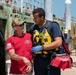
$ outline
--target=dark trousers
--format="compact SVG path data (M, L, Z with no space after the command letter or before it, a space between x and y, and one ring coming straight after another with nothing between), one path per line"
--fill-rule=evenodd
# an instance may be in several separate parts
M50 64L49 59L50 58L46 57L47 58L41 57L39 55L35 57L34 63L34 67L35 75L60 75L60 69L52 66L49 66L49 62Z

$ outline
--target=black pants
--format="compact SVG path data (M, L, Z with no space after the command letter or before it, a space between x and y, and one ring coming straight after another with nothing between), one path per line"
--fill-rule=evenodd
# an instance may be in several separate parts
M60 75L60 69L52 66L49 67L48 64L49 66L49 58L48 57L44 58L45 57L40 57L38 54L35 58L34 63L34 67L35 75ZM49 68L50 68L50 69L49 70Z

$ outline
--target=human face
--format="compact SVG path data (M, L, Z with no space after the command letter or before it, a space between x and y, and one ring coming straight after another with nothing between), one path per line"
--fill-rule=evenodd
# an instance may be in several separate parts
M14 28L17 34L20 35L24 33L24 24L20 24L22 25L15 25Z
M43 16L41 17L40 18L38 13L35 14L33 14L34 20L37 25L41 25L42 24Z

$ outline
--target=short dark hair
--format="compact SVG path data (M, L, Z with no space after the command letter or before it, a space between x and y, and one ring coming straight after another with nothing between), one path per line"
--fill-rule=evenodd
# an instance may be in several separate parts
M44 16L45 19L45 12L43 8L37 8L35 9L34 9L32 13L34 14L38 13L39 14L39 18L40 17Z

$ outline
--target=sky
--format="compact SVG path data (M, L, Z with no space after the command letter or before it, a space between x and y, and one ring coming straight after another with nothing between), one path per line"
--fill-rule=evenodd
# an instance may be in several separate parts
M63 17L64 16L65 8L65 0L53 0L53 13L58 17ZM72 4L71 5L71 15L76 18L76 0L71 0Z

